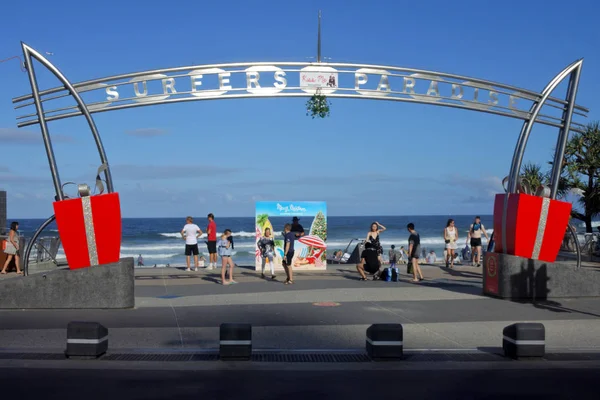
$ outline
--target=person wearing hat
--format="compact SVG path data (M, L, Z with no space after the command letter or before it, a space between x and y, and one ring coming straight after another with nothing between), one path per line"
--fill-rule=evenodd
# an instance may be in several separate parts
M299 222L299 218L295 216L294 216L292 220L291 231L295 234L296 238L297 238L301 237L305 235L304 229L300 223Z

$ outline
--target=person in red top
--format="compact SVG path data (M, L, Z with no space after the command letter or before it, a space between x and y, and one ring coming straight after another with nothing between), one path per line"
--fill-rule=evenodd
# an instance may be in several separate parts
M217 227L214 221L214 215L210 212L207 217L208 221L207 232L207 240L208 238L207 244L209 255L209 264L208 269L216 268L217 260L217 248L216 244L217 240Z

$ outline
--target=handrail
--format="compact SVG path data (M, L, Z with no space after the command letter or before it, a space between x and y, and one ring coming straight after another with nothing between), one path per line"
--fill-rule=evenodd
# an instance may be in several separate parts
M572 224L568 224L568 227L570 232L573 237L576 249L577 255L577 269L580 269L581 265L581 249L577 234Z
M23 270L24 276L28 276L29 257L34 244L43 230L55 220L55 215L50 216L36 231L27 245L25 252L23 256Z

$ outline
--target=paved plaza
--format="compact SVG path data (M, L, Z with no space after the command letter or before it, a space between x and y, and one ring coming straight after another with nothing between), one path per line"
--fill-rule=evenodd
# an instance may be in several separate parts
M423 266L426 280L418 284L412 283L408 275L402 274L400 282L358 281L358 274L348 267L333 265L327 271L297 272L294 286L283 285L284 273L280 272L277 281L263 280L253 269L236 268L236 285L220 286L220 270L192 272L174 268L136 269L136 309L126 310L0 310L0 348L4 350L29 350L64 351L67 322L75 320L98 321L109 328L109 345L111 349L214 349L218 347L218 327L222 322L250 323L253 327L253 344L256 349L363 349L366 329L372 323L401 323L404 327L404 344L406 349L469 350L501 346L502 328L514 322L527 321L541 322L546 326L547 348L577 351L600 351L600 299L565 299L531 304L489 298L481 295L481 268L458 267L454 270L433 266Z

